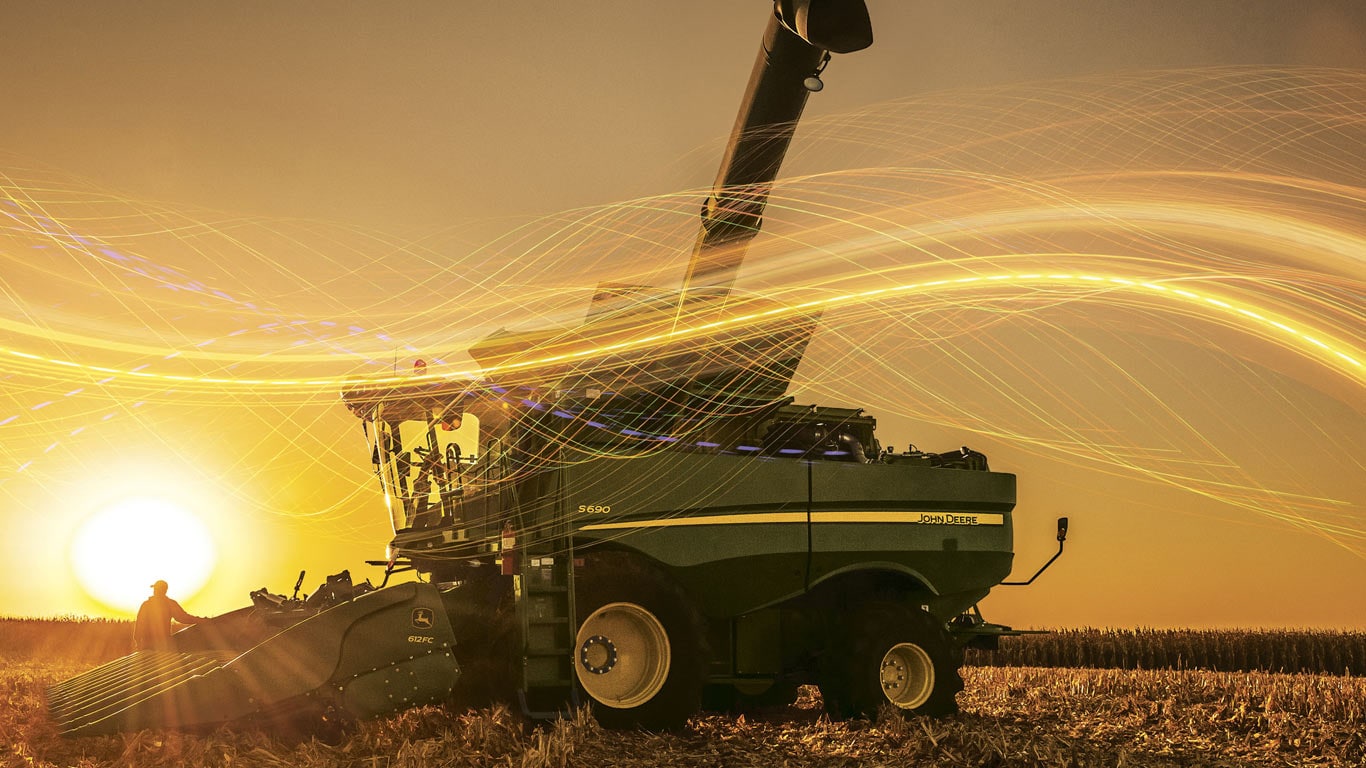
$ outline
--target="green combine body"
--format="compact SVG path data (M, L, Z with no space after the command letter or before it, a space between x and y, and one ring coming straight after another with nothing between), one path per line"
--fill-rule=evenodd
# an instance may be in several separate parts
M607 722L654 727L677 725L704 702L729 707L781 698L808 682L837 692L848 675L879 678L880 670L847 670L860 657L846 628L873 621L913 626L936 651L918 662L922 675L937 667L941 682L906 708L937 713L952 711L962 644L1009 630L973 621L956 637L947 628L1011 572L1015 477L988 470L986 457L966 449L940 454L885 451L875 436L876 420L857 409L796 405L787 397L756 403L774 382L758 379L726 403L692 377L669 379L657 367L648 388L597 389L634 378L598 369L586 396L576 391L505 388L494 384L437 382L382 389L352 388L343 398L362 420L395 529L389 564L429 574L479 627L454 652L462 666L473 667L501 655L493 667L513 674L491 684L506 695L517 691L528 712L550 714L587 697ZM624 707L604 681L618 671L663 700ZM845 694L843 714L870 714L886 700L879 683ZM592 629L595 609L614 604L635 604L643 614L609 625L622 639ZM674 664L685 657L687 681L672 679ZM559 379L583 384L576 371Z
M875 453L874 458L855 461L834 442L805 449L760 438L723 447L707 440L667 439L641 434L636 454L616 448L606 455L592 455L591 448L559 467L517 468L510 452L491 459L462 454L463 484L442 489L440 481L429 481L431 500L404 495L401 478L387 482L391 509L399 512L391 550L410 565L440 581L459 581L468 564L498 556L502 530L510 528L523 549L543 556L608 547L631 551L660 565L688 591L703 594L706 615L729 618L798 597L827 582L873 567L918 589L946 621L970 607L1010 573L1012 562L1011 511L1015 502L1015 476L987 470L984 456L969 462L960 451L947 455ZM870 433L874 421L857 410L782 405L769 411L779 424L797 424L796 418L837 430L855 420ZM420 521L423 512L402 515L427 501L427 510L438 510L444 493L451 512ZM426 435L426 422L408 422L402 425ZM377 425L380 434L392 434L393 426ZM568 411L556 407L564 420L574 420ZM424 485L420 477L406 485Z
M967 448L943 453L883 449L873 417L856 408L797 405L786 393L820 317L795 309L734 296L730 290L805 102L830 57L872 43L863 0L780 0L776 5L680 291L603 284L579 327L495 332L471 349L486 378L454 382L417 371L405 386L348 388L342 400L360 420L394 531L384 575L416 570L428 583L372 588L339 574L305 600L253 592L253 605L175 635L173 650L132 654L51 689L51 712L63 732L79 736L148 726L207 727L237 719L360 718L435 700L513 700L531 717L553 717L586 703L606 726L678 727L702 707L733 709L792 700L799 685L817 684L832 716L869 716L883 706L933 716L955 711L963 646L988 645L1011 629L983 622L975 604L1011 572L1015 476L988 470L986 457Z

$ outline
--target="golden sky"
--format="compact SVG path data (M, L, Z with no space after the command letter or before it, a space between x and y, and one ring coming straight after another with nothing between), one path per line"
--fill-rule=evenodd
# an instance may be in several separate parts
M107 612L72 568L73 536L91 514L127 496L166 496L207 523L219 563L198 595L179 592L190 612L212 614L245 604L250 589L288 591L298 570L378 575L360 561L380 557L390 532L358 424L325 385L303 391L250 383L309 376L334 377L445 355L536 306L541 319L573 315L598 279L679 280L702 187L711 182L769 10L764 0L704 0L667 8L659 3L268 3L10 4L0 36L0 204L0 343L33 356L0 362L0 520L4 521L1 616ZM797 382L803 399L868 407L884 442L944 451L967 443L1019 477L1017 579L1051 555L1054 518L1072 517L1069 553L1033 587L997 590L987 617L1016 625L1365 627L1366 395L1339 353L1362 348L1365 174L1359 110L1366 64L1366 6L1356 2L870 2L875 45L831 63L795 142L787 171L746 279L755 291L818 286L834 291L919 278L900 269L978 258L1005 284L1041 269L1024 254L1062 254L1048 273L1136 281L1203 269L1190 300L1132 290L1097 299L1058 280L1001 293L927 293L920 301L832 313ZM870 221L902 250L854 240ZM101 375L87 366L230 382ZM1325 335L1339 345L1325 352L1302 342ZM790 242L832 257L793 256ZM1292 327L1283 334L1248 313Z

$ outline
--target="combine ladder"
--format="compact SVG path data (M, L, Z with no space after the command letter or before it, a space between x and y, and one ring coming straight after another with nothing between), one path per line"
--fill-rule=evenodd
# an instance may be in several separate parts
M562 499L556 499L557 512L543 529L528 531L526 547L521 551L516 603L523 644L523 664L519 700L524 713L529 717L543 719L571 716L579 701L574 671L574 650L577 626L574 601L574 557L571 518L565 512Z

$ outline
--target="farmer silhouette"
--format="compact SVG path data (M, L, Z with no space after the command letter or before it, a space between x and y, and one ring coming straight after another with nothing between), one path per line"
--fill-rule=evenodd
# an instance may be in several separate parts
M134 650L165 650L171 648L172 620L185 625L200 623L201 618L188 614L177 601L167 596L168 584L162 579L151 585L153 593L140 607L135 624L134 639Z

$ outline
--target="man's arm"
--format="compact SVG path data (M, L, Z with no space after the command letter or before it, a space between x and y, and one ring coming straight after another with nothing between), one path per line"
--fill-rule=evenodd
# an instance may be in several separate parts
M168 599L171 617L179 623L188 625L197 624L204 619L189 614L182 608L178 602L172 599Z

